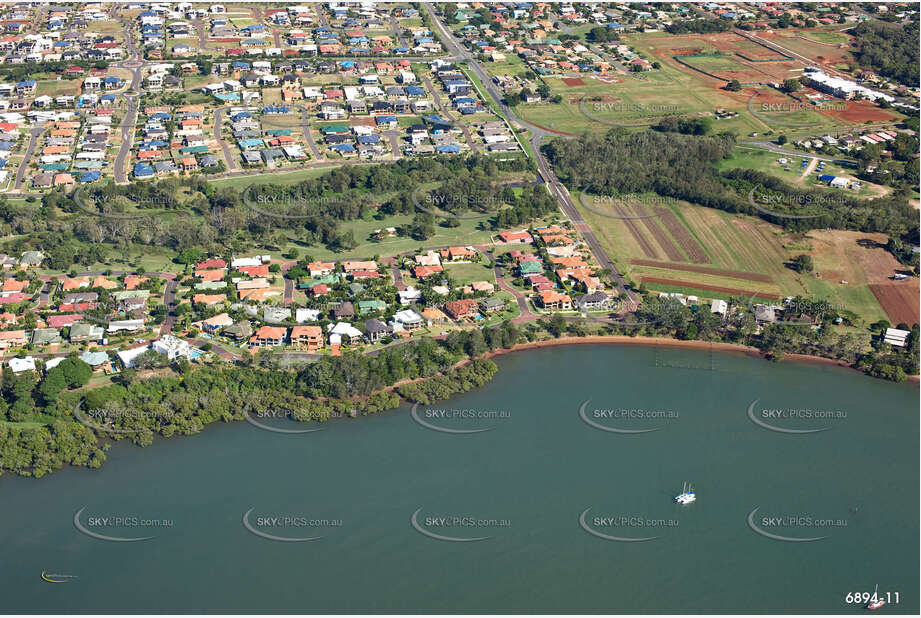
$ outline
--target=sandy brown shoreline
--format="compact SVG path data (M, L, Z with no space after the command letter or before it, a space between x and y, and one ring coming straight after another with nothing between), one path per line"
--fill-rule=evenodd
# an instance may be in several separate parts
M623 335L605 335L607 336L563 337L549 340L520 343L509 349L499 349L485 354L480 358L488 358L531 349L569 345L603 344L608 345L656 345L675 348L706 349L742 353L748 356L763 358L763 354L755 347L722 342L711 342L696 340L683 340L661 337L634 337ZM850 364L844 361L809 355L789 353L784 356L783 362L789 360L801 362L852 368ZM919 382L919 376L908 376L908 382ZM470 360L466 359L455 366L461 366Z

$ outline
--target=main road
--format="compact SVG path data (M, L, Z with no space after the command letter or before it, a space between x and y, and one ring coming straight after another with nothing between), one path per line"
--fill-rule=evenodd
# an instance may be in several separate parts
M36 148L38 138L44 130L44 126L37 126L29 130L30 140L26 151L18 169L13 189L17 192L22 185L29 162Z
M480 80L508 124L510 118L515 123L529 129L532 134L531 143L539 174L546 185L550 193L557 201L561 209L581 234L598 264L609 271L618 291L627 295L628 303L627 310L634 310L639 299L637 295L627 287L624 276L617 268L575 206L568 191L558 179L540 149L541 141L545 136L559 136L520 118L506 103L490 77L475 58L471 55L444 25L429 3L421 4L431 18L449 52L459 61L465 63Z
M117 184L124 184L128 182L126 169L126 163L132 148L138 112L139 100L141 93L142 69L146 64L141 58L134 39L134 24L129 20L123 19L126 35L126 45L128 49L129 57L124 61L113 63L113 66L129 70L132 74L132 80L124 96L128 102L126 113L121 125L121 144L115 160L113 173Z

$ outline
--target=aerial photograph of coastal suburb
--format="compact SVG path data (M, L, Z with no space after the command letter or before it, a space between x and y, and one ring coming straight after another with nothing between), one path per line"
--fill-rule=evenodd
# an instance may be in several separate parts
M919 175L921 4L914 2L309 1L0 0L0 618L95 616L835 616L921 613L921 199Z

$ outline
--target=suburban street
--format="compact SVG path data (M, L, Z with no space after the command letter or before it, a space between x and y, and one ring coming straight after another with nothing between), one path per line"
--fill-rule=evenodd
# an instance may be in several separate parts
M215 109L215 115L213 131L214 131L214 138L221 147L227 170L232 172L240 169L236 161L229 146L222 137L222 125L224 112L230 109L229 105Z
M16 178L14 185L14 190L19 190L22 185L29 162L35 151L38 138L45 129L42 127L35 127L29 130L30 140L22 161L17 171Z
M128 105L125 116L121 123L121 141L119 151L115 159L113 172L116 184L124 184L128 183L126 164L131 153L134 137L139 105L139 100L142 90L142 70L146 63L142 60L134 39L134 29L133 24L126 20L122 20L125 26L126 36L126 43L128 50L128 59L112 65L132 72L132 80L124 95Z

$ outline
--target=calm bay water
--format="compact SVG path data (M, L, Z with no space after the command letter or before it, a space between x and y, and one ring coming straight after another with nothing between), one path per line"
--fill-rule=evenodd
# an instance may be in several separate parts
M377 416L331 422L320 432L295 435L267 432L245 423L209 427L199 436L157 440L151 448L116 445L102 470L67 469L40 480L0 478L0 598L6 612L539 612L863 612L846 601L847 592L891 592L888 612L919 613L918 386L890 385L841 368L793 363L775 364L741 355L645 347L575 346L531 351L499 358L500 375L484 389L430 408L498 414L496 418L440 418L421 405L416 413L425 423L451 429L493 428L476 434L445 434L415 423L408 407ZM74 526L74 515L82 508L78 522L91 533L122 537L156 537L141 542L112 542L86 536ZM248 521L256 531L287 538L323 537L309 542L280 542L260 537L243 527L243 515L252 509ZM681 507L671 500L691 480L698 495L697 503ZM439 541L413 528L410 518L418 511L416 522L425 532L455 538L490 537L476 542ZM757 534L747 520L756 507L752 522L765 533L792 538L826 537L812 542L781 541ZM578 520L584 510L587 528L619 538L657 538L639 542L610 541L585 531ZM828 429L804 435L772 431L749 420L748 409L758 420L781 429ZM579 416L585 401L585 417L603 427L653 432L626 435L593 427ZM791 418L791 413L762 413L764 409L820 413L831 418ZM101 518L124 517L128 526L101 522ZM42 582L41 572L57 576L65 583ZM275 525L265 517L291 518L287 525ZM461 518L448 527L437 518Z

